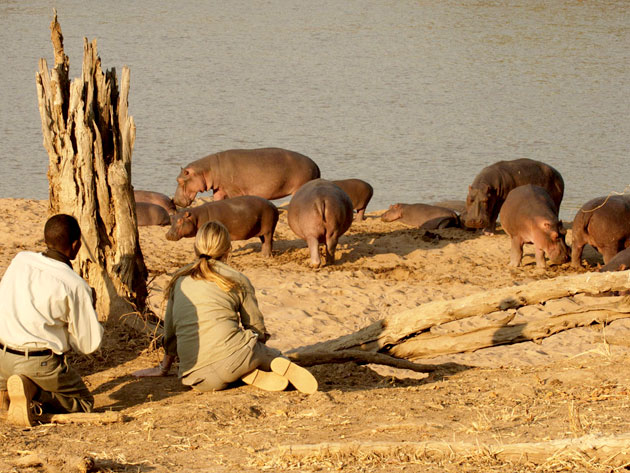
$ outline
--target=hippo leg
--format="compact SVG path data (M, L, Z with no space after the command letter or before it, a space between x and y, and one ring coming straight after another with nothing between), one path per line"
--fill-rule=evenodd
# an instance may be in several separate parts
M315 237L305 238L309 249L310 255L310 265L315 268L321 267L321 260L319 252L319 240Z
M523 242L518 238L511 238L511 249L510 262L510 266L516 267L520 266L522 258L522 252Z
M366 209L364 207L363 209L359 209L356 214L354 219L357 221L361 221L365 220L365 218L364 214Z
M272 245L273 243L272 238L270 233L259 236L259 237L262 243L261 252L264 257L272 257Z
M581 268L581 258L583 249L586 243L573 241L572 245L571 260L571 266L574 268Z
M217 201L227 199L228 197L226 193L222 190L215 190L217 191L213 191L213 201Z
M535 256L536 264L537 268L544 269L546 268L545 254L543 249L538 247L535 247Z
M602 255L604 260L604 264L607 264L619 251L619 246L614 244L609 246L603 247L598 249Z
M326 264L334 264L335 256L336 249L338 241L338 235L334 234L326 238L325 253L325 258Z

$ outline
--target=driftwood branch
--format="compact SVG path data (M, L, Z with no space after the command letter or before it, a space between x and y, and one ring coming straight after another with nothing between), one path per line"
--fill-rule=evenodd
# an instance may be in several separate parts
M574 439L562 439L543 442L504 444L489 444L465 442L426 441L420 442L362 442L324 443L308 445L291 445L281 446L260 452L266 455L301 458L326 455L346 455L350 454L354 456L371 454L390 455L405 453L420 457L439 458L451 458L477 456L485 456L504 461L539 464L566 459L573 460L577 458L605 465L616 466L627 464L630 460L630 433L607 437L590 435Z
M563 331L578 327L590 325L594 323L607 323L620 318L630 317L630 303L626 300L602 305L598 308L585 308L581 311L569 312L524 323L519 323L512 325L492 325L468 332L437 335L426 332L391 347L387 350L392 356L409 359L418 359L434 357L440 355L475 351L479 349L494 346L542 339Z
M399 358L395 358L386 354L373 352L368 352L361 350L340 350L342 351L330 352L313 351L305 352L297 352L286 355L292 360L299 365L307 367L322 364L331 364L351 362L355 362L361 364L377 364L424 373L433 372L439 369L443 369L445 365L424 364L420 364Z
M14 464L20 468L33 468L41 466L48 473L87 473L95 470L95 460L89 456L85 456L69 455L58 452L54 454L45 455L39 454L29 454L19 458Z
M121 412L113 411L105 411L107 412L75 413L53 414L44 413L36 419L44 423L73 424L103 424L118 423L123 421L123 416Z
M595 294L630 289L630 271L623 272L587 273L537 281L524 285L503 288L445 301L434 301L394 315L374 323L354 333L332 340L304 348L300 352L318 351L329 352L357 349L374 352L397 345L435 326L469 317L483 315L498 311L508 310L582 293Z

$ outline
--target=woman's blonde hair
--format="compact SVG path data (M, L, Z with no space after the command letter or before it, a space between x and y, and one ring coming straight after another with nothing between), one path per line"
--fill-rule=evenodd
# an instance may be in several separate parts
M209 221L202 225L198 230L196 235L194 247L197 260L191 264L184 267L176 271L166 288L165 295L166 300L170 297L177 280L181 277L190 275L194 279L202 279L215 282L220 288L226 292L240 288L238 283L216 272L214 268L214 261L222 259L227 256L231 248L231 241L229 233L227 229L222 223L215 221Z

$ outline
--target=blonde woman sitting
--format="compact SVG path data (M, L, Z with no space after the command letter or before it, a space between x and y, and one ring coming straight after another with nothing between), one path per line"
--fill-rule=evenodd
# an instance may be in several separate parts
M167 376L175 357L179 357L179 375L183 384L200 391L212 391L224 389L230 384L240 379L246 383L270 391L280 391L285 389L290 381L298 391L311 394L317 391L317 381L309 371L291 362L278 351L265 345L269 337L255 296L254 289L248 278L225 263L231 248L229 232L223 224L211 220L198 229L195 241L196 262L182 268L175 273L166 290L167 306L164 322L164 340L165 354L160 366L135 372L134 377Z

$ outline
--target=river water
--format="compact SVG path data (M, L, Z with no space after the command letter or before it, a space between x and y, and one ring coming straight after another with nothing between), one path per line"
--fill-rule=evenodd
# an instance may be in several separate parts
M40 56L54 64L49 27L56 6L73 77L80 76L83 38L96 39L104 69L128 65L131 70L130 111L138 127L132 166L134 188L174 194L179 167L213 152L232 148L283 147L306 154L317 162L325 179L360 178L372 183L376 192L367 211L385 208L391 203L465 199L468 184L483 167L500 160L528 157L549 163L563 174L566 190L560 216L571 220L581 204L594 197L629 190L630 124L630 2L597 0L572 1L552 0L414 0L275 0L98 2L68 1L0 0L0 193L2 197L47 199L47 155L43 147L34 75Z

